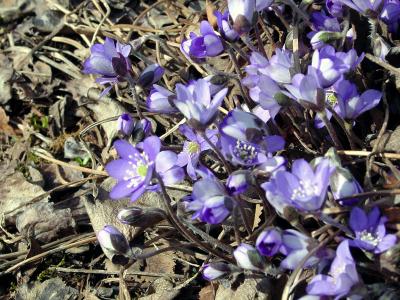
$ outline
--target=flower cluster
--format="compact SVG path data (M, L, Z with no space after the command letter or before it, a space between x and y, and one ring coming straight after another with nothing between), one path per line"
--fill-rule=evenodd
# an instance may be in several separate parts
M181 34L180 50L186 58L183 63L194 65L193 69L174 64L173 49L156 61L167 66L151 63L137 76L129 56L132 47L106 38L104 44L95 44L91 49L91 55L84 63L83 73L101 75L96 81L101 84L127 83L135 102L130 108L136 111L116 117L118 139L113 144L116 154L111 151L104 169L116 182L110 192L110 199L129 198L135 202L147 192L160 193L166 209L133 207L126 208L117 215L121 222L132 226L164 220L173 226L193 245L208 251L211 258L201 266L205 280L217 280L237 272L253 272L260 276L276 276L305 268L314 270L314 278L308 276L305 299L353 297L358 300L365 296L364 272L358 273L357 260L366 261L384 253L396 245L397 237L391 232L386 207L374 198L391 193L378 190L398 184L398 165L389 161L390 155L377 156L385 144L383 131L394 126L387 119L396 105L385 94L394 92L397 83L391 75L396 74L396 67L389 64L396 51L390 49L399 36L400 0L325 0L311 5L311 1L299 1L247 0L228 0L223 11L207 12L208 20L199 20L199 33ZM128 256L129 246L117 229L107 226L97 236L107 256ZM359 27L369 22L369 36L361 37ZM371 62L391 71L377 80L383 71L370 66ZM349 156L367 156L367 164L352 160ZM183 192L178 199L172 197L172 188ZM374 113L383 107L386 113ZM368 119L372 126L363 126ZM207 1L207 9L214 9Z

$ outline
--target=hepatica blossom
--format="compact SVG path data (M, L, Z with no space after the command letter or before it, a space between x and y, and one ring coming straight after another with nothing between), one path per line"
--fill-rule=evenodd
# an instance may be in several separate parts
M188 140L184 142L182 152L178 156L178 160L177 164L181 166L186 166L187 173L193 180L197 179L196 170L198 165L201 152L205 151L211 148L207 141L199 134L194 131L189 126L184 124L179 127L180 132L185 136ZM218 139L216 130L206 129L205 133L208 138L213 144L217 143Z
M234 30L230 23L229 18L229 11L227 10L223 13L217 11L214 13L217 19L218 30L222 37L228 40L233 42L239 38L239 34Z
M291 172L282 170L274 173L269 182L264 183L261 186L266 192L267 199L279 213L283 214L286 206L294 207L301 211L313 211L321 209L322 205L324 204L329 183L329 179L332 170L328 159L322 159L313 170L310 164L303 159L298 159L293 162Z
M281 246L279 250L286 258L282 261L280 266L286 269L293 270L297 267L304 257L306 257L311 249L317 246L317 242L311 238L296 230L291 229L283 231L281 238ZM319 262L323 258L330 256L330 252L322 248L316 254L312 256L305 262L304 267L309 267L313 266Z
M397 237L393 234L386 234L385 224L387 220L386 216L381 216L379 208L375 207L368 214L363 210L357 207L354 207L351 212L350 217L349 224L356 236L354 240L350 241L350 245L378 254L384 252L396 244Z
M349 249L349 240L344 240L339 245L336 252L336 256L331 265L329 275L323 275L321 274L314 277L307 287L307 293L311 295L326 296L336 296L335 299L340 299L346 295L351 291L351 288L359 282L359 278L354 261Z
M376 17L378 13L378 9L380 8L382 3L385 0L340 0L341 3L353 9L362 14L364 14L370 17Z
M337 101L337 105L334 107L336 112L343 118L347 120L353 120L363 113L369 110L378 105L380 101L382 96L381 92L376 90L370 89L361 94L362 95L358 94L357 87L349 81L345 80L341 80L334 85L333 89L336 93Z
M224 49L222 42L220 38L216 33L208 21L202 21L200 25L200 36L199 36L192 32L190 34L190 39L184 40L181 44L181 50L184 55L194 61L199 62L205 62L206 57L213 57L219 55Z
M215 178L209 177L210 178L205 178L198 181L193 185L193 190L191 196L186 199L186 209L190 211L196 211L193 215L193 219L199 218L201 221L213 224L218 224L224 221L229 216L234 204L234 200L229 196L223 184Z
M176 91L177 97L174 103L178 110L185 116L188 121L188 124L196 129L203 129L209 126L214 120L218 113L218 109L227 93L228 89L224 88L214 95L211 92L210 85L205 79L200 79L186 86L182 84L176 84Z
M262 164L268 160L268 154L283 149L284 145L284 141L282 137L278 136L269 135L265 124L257 117L253 114L252 114L237 109L230 111L220 124L219 129L221 136L221 143L222 151L226 158L236 164L251 166Z
M160 141L158 137L154 136L150 136L143 141L142 149L135 147L126 141L122 140L117 140L114 145L120 158L111 162L106 165L106 170L109 175L115 178L118 182L112 189L109 196L113 199L117 199L130 196L131 201L135 201L148 189L154 189L154 186L150 185L150 182L152 178L156 157L160 150Z
M114 84L123 81L125 81L127 76L130 76L131 67L131 63L128 57L131 50L131 46L122 44L106 37L104 44L94 44L91 48L91 55L84 63L84 68L82 72L88 74L97 74L102 76L95 81L100 84L112 84L104 90L101 95L107 94Z
M258 237L256 241L256 245L257 249L262 255L267 256L273 256L278 252L281 247L282 243L282 233L275 229L270 229L262 232Z
M175 94L171 92L163 87L155 84L153 84L152 88L147 98L146 102L148 110L152 112L167 113L173 113L178 111L173 105L174 99L176 98Z

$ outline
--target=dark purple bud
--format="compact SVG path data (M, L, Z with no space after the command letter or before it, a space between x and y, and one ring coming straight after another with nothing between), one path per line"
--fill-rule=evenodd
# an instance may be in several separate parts
M250 185L251 178L250 171L244 170L239 170L234 172L228 177L226 185L229 194L232 195L238 195L243 193L246 192Z
M135 121L128 113L124 113L118 118L117 123L117 128L119 132L126 136L130 136L135 126Z
M113 263L118 264L124 265L129 261L128 254L130 248L128 242L123 234L115 227L111 225L107 225L97 233L97 238L102 249L104 253Z
M125 77L128 73L129 71L127 61L125 57L120 53L117 54L120 56L116 57L113 57L112 60L112 65L114 70L117 75L121 77Z
M262 232L259 236L256 241L256 247L261 254L267 256L274 256L279 250L282 244L282 237L280 232L274 229L270 229Z
M149 66L145 68L145 69L141 74L138 79L138 84L143 87L148 87L155 83L161 79L164 73L164 68L160 66L157 64L153 64Z

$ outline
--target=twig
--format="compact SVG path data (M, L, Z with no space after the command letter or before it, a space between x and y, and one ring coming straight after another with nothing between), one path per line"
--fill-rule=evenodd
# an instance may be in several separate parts
M77 269L71 268L55 267L54 270L58 272L69 273L79 273L88 274L109 275L119 275L119 271L111 271L96 269ZM124 273L124 276L135 276L156 277L162 277L181 278L185 278L185 276L183 275L168 273L156 273L150 272L134 271L131 271Z

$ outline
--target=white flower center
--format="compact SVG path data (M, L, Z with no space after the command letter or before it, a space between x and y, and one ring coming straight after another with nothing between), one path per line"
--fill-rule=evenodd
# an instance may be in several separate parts
M381 238L378 237L370 232L366 231L368 230L362 230L364 231L360 232L360 238L361 240L374 246L375 248L380 243L381 239Z
M303 182L305 181L301 180L299 182L299 187L296 188L292 190L291 200L299 200L299 199L303 200L316 195L318 191L316 184L310 183L309 181Z
M233 152L234 155L242 160L246 163L253 163L256 158L258 154L258 150L253 146L245 141L241 141L237 140Z

